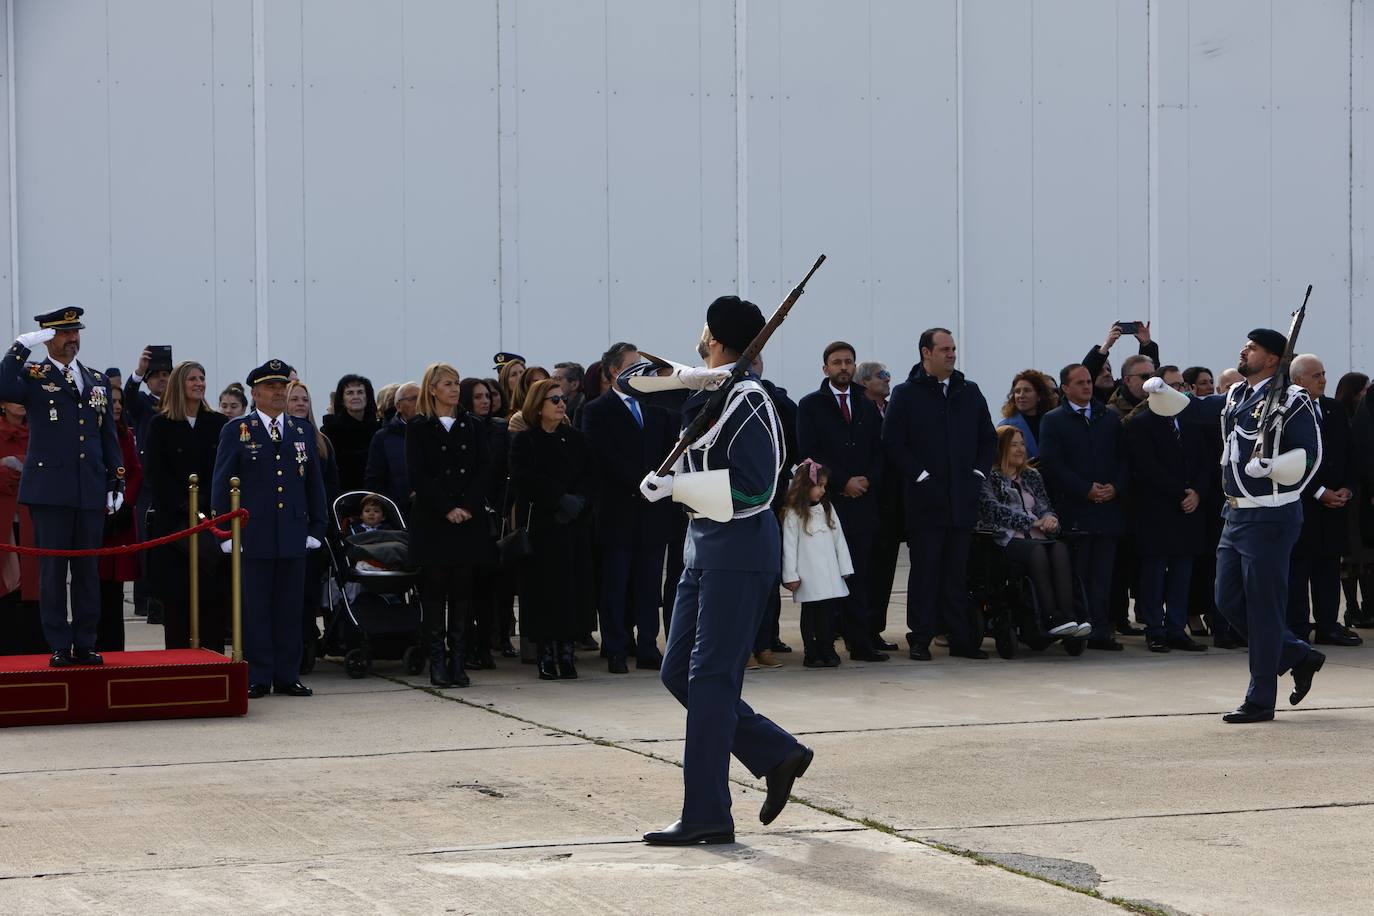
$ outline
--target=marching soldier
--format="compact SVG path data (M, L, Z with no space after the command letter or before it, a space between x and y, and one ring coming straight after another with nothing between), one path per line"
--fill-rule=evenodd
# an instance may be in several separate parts
M19 490L19 501L29 507L39 549L88 549L101 547L105 515L122 507L125 470L110 408L108 381L104 375L77 362L84 309L72 307L36 316L40 330L21 334L0 364L0 399L24 404L29 414L30 438ZM40 557L40 613L53 667L104 663L95 647L100 605L97 558ZM48 357L36 362L25 362L33 348L45 343ZM68 621L67 582L69 567L71 578L71 617Z
M675 476L648 474L640 490L651 502L669 496L692 514L660 680L687 710L682 817L666 829L645 834L644 841L658 846L734 842L728 770L731 753L755 775L767 779L767 797L758 817L767 825L782 811L794 782L810 765L814 752L741 700L743 673L769 597L780 575L780 529L771 505L783 458L782 430L773 403L752 371L732 387L716 425L682 457ZM685 429L730 374L730 368L765 326L757 305L732 296L713 301L698 350L708 367L689 368L646 359L623 370L617 380L620 390L650 404L680 407Z
M300 617L307 551L320 548L326 522L325 494L313 428L308 423L285 415L287 384L294 370L275 358L252 371L246 379L257 409L226 424L221 432L213 477L212 503L221 513L229 507L230 478L240 478L241 504L250 514L242 536L243 653L249 665L249 698L259 698L270 692L292 696L311 696L313 691L298 681L303 645ZM227 553L233 545L226 540L223 548Z
M1315 674L1323 666L1325 655L1294 634L1287 625L1289 559L1303 525L1302 494L1322 461L1320 436L1310 396L1301 386L1290 385L1266 421L1263 408L1288 343L1283 334L1270 328L1250 331L1237 367L1244 380L1231 386L1225 396L1190 400L1155 378L1145 383L1153 411L1169 417L1192 405L1190 421L1212 419L1219 407L1223 439L1224 530L1217 553L1216 600L1219 611L1248 642L1251 681L1243 705L1222 717L1228 723L1262 722L1274 719L1278 676L1291 670L1295 684L1288 701L1294 706L1308 694ZM1268 458L1255 456L1256 444L1262 434L1274 445Z

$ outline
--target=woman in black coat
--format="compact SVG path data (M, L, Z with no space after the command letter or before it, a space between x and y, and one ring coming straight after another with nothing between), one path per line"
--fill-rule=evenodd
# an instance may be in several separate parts
M323 419L321 430L330 440L336 452L342 492L364 489L367 458L372 439L381 425L371 381L362 376L349 373L341 378L332 396L330 412Z
M430 681L435 687L470 686L465 669L465 638L473 594L476 568L492 548L485 503L489 467L486 434L479 421L460 406L460 377L451 365L436 363L427 368L421 383L416 415L408 422L406 436L406 468L413 492L410 527L412 559L420 565L422 615L430 656Z
M205 370L198 362L181 362L171 373L159 411L150 421L144 453L144 488L151 494L146 533L151 540L187 528L189 510L188 479L191 474L199 475L201 513L210 518L209 493L220 432L228 419L205 404ZM187 547L189 540L154 549L149 553L148 574L150 593L164 604L164 637L166 649L187 648L190 644L190 594ZM198 535L200 602L199 638L201 647L223 652L228 590L217 542L209 533ZM228 511L228 506L213 507L216 512Z
M520 409L528 420L529 428L512 437L509 458L511 480L516 496L514 514L516 525L526 525L533 544L533 556L522 559L518 570L521 632L537 642L539 678L577 678L574 654L577 640L594 608L594 572L589 525L597 477L590 445L583 434L566 423L566 400L556 379L547 379L531 385Z

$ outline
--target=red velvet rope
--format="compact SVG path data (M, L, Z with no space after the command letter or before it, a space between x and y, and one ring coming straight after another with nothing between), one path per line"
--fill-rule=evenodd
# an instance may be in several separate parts
M242 519L246 522L249 516L248 510L241 508L201 522L193 527L145 542L111 547L75 550L42 549L25 546L0 543L0 552L13 553L27 556L80 557L116 556L134 553L165 545L211 529L217 525L237 517ZM214 531L210 532L222 540L232 536L229 532Z

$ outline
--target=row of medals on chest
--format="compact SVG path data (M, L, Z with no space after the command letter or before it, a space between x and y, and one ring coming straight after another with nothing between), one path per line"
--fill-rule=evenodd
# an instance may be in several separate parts
M257 460L257 452L263 445L254 439L250 427L255 428L261 425L255 416L246 422L240 422L239 442L244 446L250 451L251 460ZM295 459L298 466L298 475L303 477L305 464L308 460L307 443L301 439L294 443L295 449ZM278 461L282 459L279 451L275 456ZM292 426L293 430L299 431L300 427Z

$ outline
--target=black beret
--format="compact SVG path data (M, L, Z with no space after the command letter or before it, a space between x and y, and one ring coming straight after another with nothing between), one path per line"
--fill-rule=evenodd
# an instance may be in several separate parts
M275 381L288 382L293 368L280 360L272 359L248 373L247 384L249 388L264 382Z
M743 352L764 328L766 322L759 307L753 303L735 296L722 296L713 301L707 310L707 325L711 335L725 347L736 352Z
M1286 337L1278 331L1265 328L1257 328L1248 333L1248 339L1254 342L1275 356L1282 356L1287 347Z
M80 320L85 311L79 307L67 307L33 317L38 322L41 329L68 330L79 330L85 327L84 323Z

